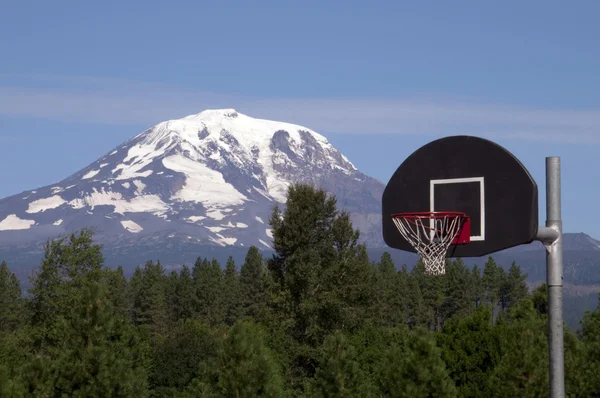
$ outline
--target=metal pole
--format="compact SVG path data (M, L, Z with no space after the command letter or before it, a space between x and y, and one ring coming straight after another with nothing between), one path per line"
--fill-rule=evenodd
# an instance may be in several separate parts
M553 229L558 233L558 238L550 242L544 242L547 249L547 274L548 296L548 328L549 358L550 398L564 398L565 394L564 379L564 351L563 328L563 264L562 241L561 196L561 170L559 157L546 157L546 227Z

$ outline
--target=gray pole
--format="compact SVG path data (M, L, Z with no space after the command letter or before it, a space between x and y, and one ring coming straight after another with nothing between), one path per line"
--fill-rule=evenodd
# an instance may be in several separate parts
M563 303L563 268L562 243L561 196L560 157L546 157L546 227L540 227L537 238L543 242L547 250L547 274L548 296L548 332L549 356L550 398L564 398L565 394L564 381L564 351L563 328L563 315L562 311Z

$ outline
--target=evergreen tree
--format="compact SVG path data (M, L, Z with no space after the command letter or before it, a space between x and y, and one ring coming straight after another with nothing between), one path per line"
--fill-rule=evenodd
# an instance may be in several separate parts
M281 397L284 393L281 369L274 354L266 345L263 333L259 327L249 322L238 322L232 327L224 340L219 345L217 360L212 364L203 369L203 375L195 380L188 391L199 396L245 397L263 396L268 397Z
M326 336L336 330L349 331L357 327L371 317L372 301L372 269L364 246L358 244L359 233L353 229L349 216L346 212L337 212L336 199L320 189L300 184L289 187L285 213L275 206L270 222L273 228L273 242L276 253L267 263L274 284L270 302L273 321L283 326L293 342L292 347L288 347L293 362L291 371L293 388L300 388L306 377L312 377L318 358L317 351Z
M447 285L448 282L447 277L440 275L430 275L425 272L425 266L420 259L411 272L411 276L418 285L426 312L420 316L427 316L427 327L431 330L439 330L445 318L445 312Z
M195 284L190 270L187 266L183 265L178 278L175 293L173 300L173 315L176 320L187 319L192 319L196 305Z
M489 257L485 264L484 268L482 281L485 291L486 302L492 307L494 316L491 318L493 323L495 320L496 309L501 302L502 295L502 291L505 281L505 273L504 269L496 264L492 257Z
M172 270L166 279L165 284L165 295L167 302L167 318L170 324L178 321L178 304L179 300L178 295L178 289L180 284L179 279L179 274L176 270Z
M244 263L241 268L240 273L240 290L242 310L243 316L259 319L263 314L267 296L265 283L264 272L263 258L257 247L251 246L246 255Z
M472 284L472 275L461 258L453 261L449 261L447 266L445 278L447 279L446 290L446 301L444 305L444 319L448 318L456 314L463 316L471 313L475 299L474 287Z
M548 314L548 305L547 284L543 283L535 289L532 293L531 299L534 307L538 314L544 316Z
M219 262L215 259L210 262L206 259L198 258L192 271L194 280L196 301L197 307L195 313L196 318L215 326L224 320L223 291L222 292L223 281L222 272Z
M135 325L144 325L149 327L155 332L160 331L164 331L168 324L168 308L167 293L166 289L167 285L163 267L160 262L147 261L145 265L142 269L137 268L131 282L131 290L133 302L133 319Z
M27 396L27 388L25 384L21 382L21 379L17 377L13 377L8 366L0 364L0 397L23 397Z
M213 329L197 320L188 319L179 321L169 330L167 334L158 341L155 348L153 368L150 380L154 395L158 397L176 395L191 385L192 380L202 375L199 371L213 363L217 356L217 348L219 341L218 330Z
M405 346L395 345L385 354L380 364L377 379L380 393L387 397L408 397L412 398L427 397L457 397L457 392L453 382L449 375L445 364L441 357L441 350L437 347L433 336L422 329L412 333Z
M526 282L527 274L521 274L521 269L513 262L505 279L501 288L501 306L503 310L508 310L514 307L517 303L528 295L528 288Z
M571 375L567 375L567 378L573 377L573 391L573 396L591 397L600 396L600 296L599 294L598 307L593 311L586 311L581 322L581 328L579 332L579 336L583 344L581 351L576 359L571 361L576 366ZM565 368L567 368L569 356L565 357Z
M128 286L127 280L124 275L124 271L121 265L114 270L106 268L103 270L105 274L103 286L106 286L107 295L111 301L112 305L117 313L124 315L127 313L128 302L127 291Z
M485 294L486 300L493 308L499 303L501 292L502 282L503 282L501 277L500 268L495 262L492 257L489 257L485 264L483 274L483 283L485 290Z
M472 291L473 307L477 308L482 305L485 297L485 287L482 279L481 272L477 264L475 264L471 272L471 277L470 282Z
M23 302L21 296L21 290L20 283L15 274L10 271L5 261L0 264L0 339L3 332L7 332L15 330L21 323L22 319L22 307Z
M520 301L510 312L508 317L502 313L495 327L499 343L499 361L489 379L490 390L499 396L534 397L548 396L548 363L547 324L544 318L538 315L530 299Z
M327 337L323 346L322 355L314 378L311 383L308 395L312 397L364 397L371 396L374 392L356 357L356 353L354 347L348 343L343 334L337 332Z
M147 395L147 388L143 354L139 349L135 333L122 317L116 314L109 300L103 292L99 284L95 283L86 286L82 292L81 301L71 308L66 316L61 316L58 321L64 336L57 345L56 356L41 354L35 356L19 371L21 382L36 396L72 396L77 397L100 396L142 397Z
M373 311L373 316L377 325L388 327L392 327L404 323L406 307L405 298L407 281L404 274L399 274L396 270L392 258L388 252L384 252L378 265L375 271L375 278L374 285L376 291L375 298L375 303Z
M80 302L86 287L101 280L103 273L102 269L103 257L101 253L101 246L93 243L93 234L91 230L83 229L78 233L74 233L66 237L48 241L44 247L44 256L40 269L30 277L31 286L29 290L30 296L28 302L31 312L31 322L36 331L37 347L55 342L61 338L63 332L57 324L57 318L63 316Z
M223 291L225 310L225 323L230 326L234 324L237 320L241 318L243 310L241 299L241 288L238 274L235 263L232 257L230 256L227 261L224 276L224 287Z
M407 281L406 297L407 307L407 313L408 325L412 328L425 327L433 323L433 314L431 309L425 304L419 283L418 277L414 275L420 271L413 269L413 271L409 273L405 265L400 274L404 274Z
M495 367L500 360L500 354L499 345L491 321L492 314L489 306L480 306L469 316L452 318L445 323L442 331L438 336L438 344L442 350L442 357L448 368L449 374L458 390L458 395L462 397L477 397L494 396L493 391L489 390L488 380L493 372Z

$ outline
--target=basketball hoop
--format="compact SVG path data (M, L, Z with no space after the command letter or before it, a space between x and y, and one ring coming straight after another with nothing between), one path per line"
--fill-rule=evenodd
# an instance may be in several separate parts
M411 212L393 214L392 217L395 224L401 234L421 256L427 273L433 275L445 274L445 260L448 249L451 244L465 244L470 242L470 217L461 212Z

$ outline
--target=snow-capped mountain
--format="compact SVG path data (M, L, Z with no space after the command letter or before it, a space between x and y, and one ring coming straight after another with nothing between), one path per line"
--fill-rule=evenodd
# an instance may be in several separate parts
M380 200L384 184L363 174L323 136L310 129L292 124L252 118L231 109L205 111L179 119L161 122L114 149L90 165L58 183L0 200L0 245L40 241L88 226L95 227L97 239L111 243L155 240L184 239L214 245L258 246L266 249L271 247L271 233L268 221L274 203L284 204L287 187L294 182L312 183L336 195L339 207L347 209L352 215L354 225L361 230L363 239L376 247L382 244L380 233Z

